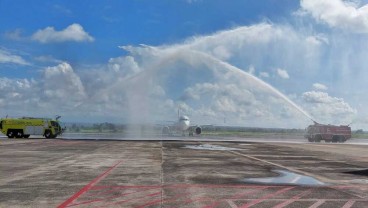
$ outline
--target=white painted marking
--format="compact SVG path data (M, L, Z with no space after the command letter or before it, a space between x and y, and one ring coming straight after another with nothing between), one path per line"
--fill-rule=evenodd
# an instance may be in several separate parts
M291 183L295 183L303 177L299 175L298 176L294 178L291 182Z
M350 200L346 203L345 204L342 208L349 208L353 206L355 202L354 200Z
M238 206L231 200L226 200L230 206L232 208L238 208Z
M241 150L241 149L226 147L215 145L206 144L202 144L200 145L187 145L184 147L183 148L199 150L217 150L226 151L237 150Z
M319 200L311 206L308 208L317 208L321 205L325 203L326 200Z

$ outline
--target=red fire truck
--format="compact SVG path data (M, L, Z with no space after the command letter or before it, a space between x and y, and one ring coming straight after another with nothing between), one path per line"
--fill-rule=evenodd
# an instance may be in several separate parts
M332 142L336 143L338 142L342 143L351 138L351 130L350 126L346 125L334 126L336 125L326 125L315 122L314 124L307 127L304 137L308 139L309 142L321 142L319 141L323 140L326 142Z

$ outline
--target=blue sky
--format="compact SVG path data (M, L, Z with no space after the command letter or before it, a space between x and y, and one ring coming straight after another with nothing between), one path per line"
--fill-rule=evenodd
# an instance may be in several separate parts
M24 48L25 52L41 56L45 54L76 64L82 63L86 64L106 62L109 58L121 55L122 51L117 48L118 45L136 45L140 44L155 45L169 44L180 42L191 36L208 34L238 26L247 25L264 20L271 19L278 21L282 21L288 17L292 11L298 7L298 1L284 0L282 4L275 0L264 0L234 1L230 4L224 1L195 1L191 3L184 0L164 1L91 1L0 1L0 28L3 33L1 40L1 46L12 49L15 43L16 48ZM57 30L61 30L74 23L80 24L88 34L94 37L95 41L91 43L80 43L68 42L45 44L35 43L25 40L20 42L10 40L3 34L19 31L19 36L25 38L29 37L38 30L51 26ZM22 73L16 73L11 76L22 76Z
M361 0L246 0L223 1L215 0L116 1L34 1L0 0L0 116L51 116L61 113L67 121L153 122L173 118L178 107L199 123L223 124L226 117L227 125L237 125L277 127L292 127L304 128L311 120L296 108L302 109L317 121L338 124L354 123L356 128L366 128L368 123L366 106L368 100L365 96L367 70L368 2Z

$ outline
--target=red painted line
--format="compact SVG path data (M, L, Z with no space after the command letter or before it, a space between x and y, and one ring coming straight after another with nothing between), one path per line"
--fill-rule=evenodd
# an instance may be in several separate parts
M163 192L160 192L162 191L154 193L147 195L148 196L154 196L159 195Z
M350 192L346 192L344 189L346 188L342 188L330 187L330 188L338 191L343 192L347 194L352 195L361 199L367 198L364 196L362 196L356 193L355 194ZM356 188L363 188L361 187L353 187ZM352 187L348 188L345 189L351 189ZM366 187L363 186L365 190Z
M255 193L256 192L266 189L268 188L264 187L262 188L253 190L249 190L235 195L229 198L230 200L239 199L246 195ZM221 203L224 201L229 200L227 199L221 199L209 205L204 206L203 208L212 208L216 207Z
M187 200L183 203L186 204L192 203L195 202L212 201L210 202L214 201L212 200L214 199L206 196L205 197L201 197L193 199L192 199ZM228 198L225 197L225 198L219 200L220 202L223 201L234 199L238 199L244 195L242 194L237 194L232 197ZM252 192L257 192L257 191L265 189L270 188L270 186L264 186L260 187L257 187L256 190L252 190L249 192L247 192L247 194L254 193ZM217 202L212 203L216 205ZM229 187L225 187L223 188L227 188ZM245 187L248 188L250 187ZM243 186L242 188L244 188ZM252 186L251 188L253 188ZM208 206L210 206L209 204Z
M154 205L154 204L163 202L163 200L161 199L157 199L159 200L156 200L148 202L147 203L137 207L135 208L145 208L143 207ZM160 193L157 195L161 195L161 191Z
M301 193L295 196L288 200L276 205L277 206L272 207L275 208L282 208L296 201L302 197L303 196L310 193L312 190L313 189L309 189L305 191L304 191Z
M163 201L160 199L153 201L147 203L140 206L135 207L138 208L145 208L143 207L154 205L158 203L161 203Z
M97 202L99 202L104 201L100 199L96 199L94 200L84 201L79 203L75 203L70 205L67 205L67 207L72 207L82 205L89 204Z
M151 196L153 194L149 194L144 196L138 197L135 199L142 199L148 196ZM161 189L159 192L155 192L153 195L153 196L156 195L157 195L157 193L161 194ZM142 191L139 192L142 192L148 190L153 190L151 189L146 189ZM152 188L155 189L157 188Z
M111 189L112 190L103 191L95 193L92 193L88 194L88 197L96 196L107 195L107 194L119 191L121 190L117 190ZM135 193L140 192L142 192L147 190L156 189L160 187L149 187L147 188L143 188L136 190L132 190L132 192L124 193L126 195ZM90 189L91 190L94 188Z
M94 199L94 200L85 201L75 204L69 205L68 207L76 206L85 204L89 204L99 202L105 201L117 198L126 196L131 195L136 193L140 193L146 191L155 189L157 188L153 188L149 189L146 189L133 192L126 193L122 194L109 197L103 198ZM92 195L88 195L88 197L94 196Z
M270 194L267 195L259 199L255 200L252 201L248 203L241 206L240 208L247 208L254 205L264 201L268 199L270 199L270 198L283 193L288 191L296 187L287 187L285 188L284 188L274 193Z
M318 200L318 201L309 207L310 208L317 208L324 203L325 203L326 200Z
M244 195L251 194L252 194L258 191L263 190L269 188L267 187L263 187L255 190L252 190L238 194L235 195L230 198L231 199L241 199Z
M171 203L176 202L179 200L177 199L164 199L166 200L162 200L162 205L163 203L164 207L168 207L169 206L165 204L167 203ZM149 206L151 206L155 204L156 203L151 203ZM186 195L182 195L185 196L190 195L188 194L184 194ZM145 205L147 206L149 205Z
M103 173L97 177L88 184L85 186L79 191L71 197L58 206L58 208L64 208L66 207L79 197L84 193L91 189L92 186L100 181L104 178L115 168L121 163L123 162L121 161L120 161L114 165L107 170Z
M349 201L345 203L345 205L341 208L349 208L353 206L355 202L354 200L349 200Z
M146 195L142 197L134 198L120 201L112 203L106 204L105 204L101 207L109 207L111 205L116 205L125 203L136 200L139 200L147 196L151 195L153 194L150 194ZM159 192L154 193L157 194L156 196L161 194L161 191Z
M122 186L94 186L90 189L92 190L96 190L111 189L132 189L149 188L160 188L163 186L159 185L135 185L133 186L129 185L126 185Z
M197 202L209 201L212 202L213 200L213 198L207 197L201 197L194 199L190 199L182 203L186 205L190 203Z

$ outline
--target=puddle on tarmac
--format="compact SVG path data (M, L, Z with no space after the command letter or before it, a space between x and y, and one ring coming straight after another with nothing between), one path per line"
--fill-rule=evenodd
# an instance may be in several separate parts
M326 184L312 177L308 176L302 175L285 170L276 170L272 171L275 172L279 174L280 175L275 177L259 178L253 178L245 179L241 180L244 182L251 183L277 184L280 185L298 185L317 186L321 186L326 185Z
M352 182L351 183L367 184L368 184L368 179L354 179L350 181Z
M199 150L216 150L227 151L236 150L240 150L240 149L228 147L219 146L217 145L205 144L201 145L203 144L199 145L187 145L184 147L183 148Z

